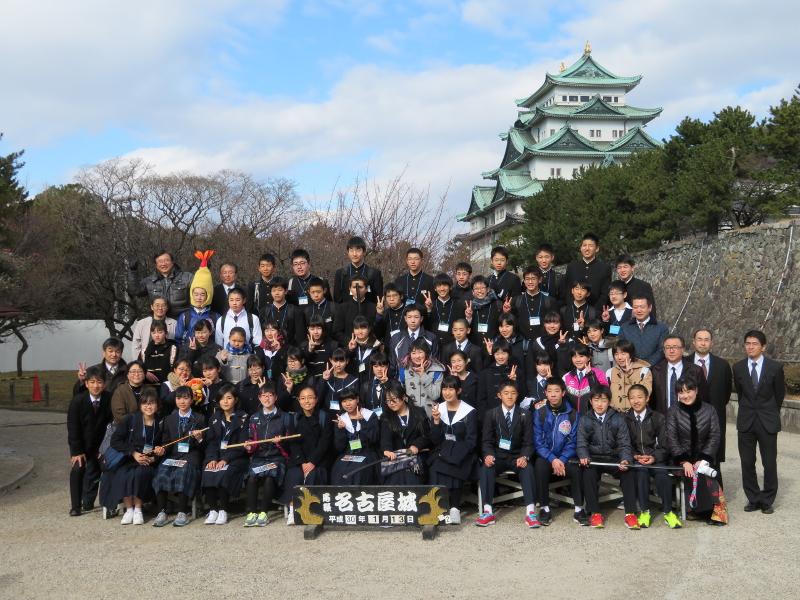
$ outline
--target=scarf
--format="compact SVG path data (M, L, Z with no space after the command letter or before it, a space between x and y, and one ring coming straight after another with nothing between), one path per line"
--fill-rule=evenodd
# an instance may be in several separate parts
M306 378L308 373L307 368L304 366L297 370L288 370L287 373L294 385L296 385L302 382Z
M497 300L496 292L492 289L488 289L487 296L483 299L472 298L472 309L477 310Z
M227 342L225 348L225 349L229 354L234 355L245 355L250 354L246 345L241 348L235 348L231 346L230 342Z

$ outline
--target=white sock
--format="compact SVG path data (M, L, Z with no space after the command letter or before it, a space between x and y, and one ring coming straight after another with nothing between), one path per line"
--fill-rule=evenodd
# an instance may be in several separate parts
M550 512L550 507L547 505L543 506L542 506L540 510L543 512Z
M574 510L576 514L582 510L582 507L580 506L575 506Z
M132 507L128 507L130 508L126 508L126 513L132 513L134 512L134 508Z
M492 506L487 504L485 504L484 507L484 513L488 514L492 514Z
M134 513L142 513L142 508L140 507L134 507Z
M527 507L527 511L530 515L530 513L534 513L536 512L535 508L535 504L528 504Z

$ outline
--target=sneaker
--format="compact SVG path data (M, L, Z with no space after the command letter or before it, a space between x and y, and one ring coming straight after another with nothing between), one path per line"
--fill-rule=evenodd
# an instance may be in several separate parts
M134 512L133 508L128 508L125 512L121 520L121 525L128 525L133 523L134 516Z
M616 507L616 509L620 510L624 510L625 506L624 504L624 500L623 500L619 502L619 503Z
M257 519L256 524L257 526L262 527L266 526L269 522L269 518L266 512L260 512Z
M257 513L253 512L247 514L243 527L252 527L256 526L257 521L258 517Z
M651 524L651 518L650 511L642 511L638 517L638 523L640 528L649 528Z
M216 525L223 525L227 524L228 520L228 516L226 511L224 510L220 510L217 515L215 522Z
M214 510L210 510L205 520L204 524L209 525L215 525L219 514L218 512Z
M632 513L627 513L624 518L624 522L626 527L632 530L639 530L640 528L638 519L636 515Z
M604 528L604 517L599 513L593 513L590 518L589 525L593 528Z
M168 523L168 519L167 515L165 511L160 511L154 521L153 524L154 527L163 527Z
M178 512L175 519L173 522L173 526L178 527L182 527L188 525L189 521L187 514L183 512Z
M574 512L573 518L574 522L581 526L588 526L589 522L586 514L584 509L580 509L579 511Z
M295 524L295 516L293 508L289 508L286 521L287 526L294 526Z
M552 521L552 516L550 511L540 511L539 516L539 521L542 526L549 526Z
M530 513L526 514L525 522L528 528L539 528L541 525L536 513Z
M493 513L480 513L478 517L475 522L475 525L481 527L486 527L495 524L496 520Z
M670 511L669 513L664 514L664 520L667 526L671 529L681 528L682 524L678 517L674 512Z
M133 524L136 525L143 525L144 523L143 514L141 509L134 509L133 518Z
M461 511L457 508L451 508L449 512L450 524L454 524L456 525L461 524Z

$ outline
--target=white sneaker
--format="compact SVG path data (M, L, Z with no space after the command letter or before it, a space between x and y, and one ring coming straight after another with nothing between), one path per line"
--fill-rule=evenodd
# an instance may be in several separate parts
M133 524L136 525L143 525L144 523L143 514L141 509L134 509L133 518Z
M294 511L292 507L290 507L287 516L287 526L291 526L295 525L295 522Z
M217 525L223 525L227 524L228 520L228 516L226 511L221 509L218 513L215 523Z
M214 510L210 510L204 523L207 525L215 525L218 518L218 512Z
M127 508L121 520L121 525L128 525L133 523L134 519L134 512L133 508Z
M450 524L461 524L461 514L458 508L454 507L450 509L449 515L450 519Z

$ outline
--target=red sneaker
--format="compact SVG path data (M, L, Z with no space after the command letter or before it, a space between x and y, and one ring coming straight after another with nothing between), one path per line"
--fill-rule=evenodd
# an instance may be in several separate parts
M599 513L593 513L590 518L589 525L594 528L604 528L604 517Z
M496 520L493 513L481 513L475 521L475 525L481 527L486 527L495 524Z
M541 526L541 522L538 519L536 513L530 513L526 515L525 520L526 525L530 528L538 528Z
M629 529L636 530L640 529L638 518L635 514L629 513L625 515L624 520L625 526Z

